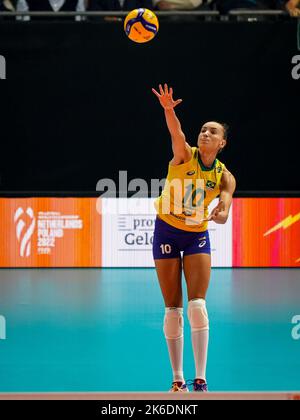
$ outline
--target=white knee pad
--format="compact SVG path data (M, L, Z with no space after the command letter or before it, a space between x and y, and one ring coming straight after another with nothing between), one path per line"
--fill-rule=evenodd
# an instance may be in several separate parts
M209 330L209 322L208 315L206 307L206 301L203 299L195 299L188 302L188 317L191 327L192 331L198 331Z
M174 307L175 308L166 308L165 312L164 323L164 333L166 338L169 339L177 339L183 337L183 327L184 323L183 316L183 309Z

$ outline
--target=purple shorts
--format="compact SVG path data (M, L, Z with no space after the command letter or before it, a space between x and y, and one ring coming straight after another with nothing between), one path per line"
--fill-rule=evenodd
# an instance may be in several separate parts
M153 242L153 255L154 259L163 259L176 258L181 256L180 252L182 251L184 256L188 255L205 253L206 254L211 254L210 241L208 231L200 232L190 232L175 228L157 217L156 219Z

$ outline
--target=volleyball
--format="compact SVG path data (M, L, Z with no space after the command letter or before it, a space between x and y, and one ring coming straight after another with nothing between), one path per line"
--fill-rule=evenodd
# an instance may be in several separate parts
M145 43L151 41L155 37L157 33L159 28L159 24L158 19L155 13L148 9L139 8L129 12L125 19L124 24L124 28L125 32L129 39L137 43Z

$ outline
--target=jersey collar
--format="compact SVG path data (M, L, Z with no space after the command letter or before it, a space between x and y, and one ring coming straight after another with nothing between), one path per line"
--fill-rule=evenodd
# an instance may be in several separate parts
M217 161L217 159L214 160L213 164L209 167L205 166L201 159L199 152L198 154L198 161L200 165L202 171L211 171L215 169Z

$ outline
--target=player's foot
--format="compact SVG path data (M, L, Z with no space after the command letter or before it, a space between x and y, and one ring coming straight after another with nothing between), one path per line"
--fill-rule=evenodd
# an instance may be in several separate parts
M172 387L170 391L168 392L189 392L188 388L186 384L186 383L179 381L175 381L172 383Z
M193 385L193 391L196 392L208 392L208 388L206 382L204 380L200 379L196 379L192 381L191 380L191 385Z

